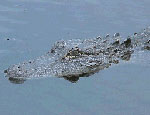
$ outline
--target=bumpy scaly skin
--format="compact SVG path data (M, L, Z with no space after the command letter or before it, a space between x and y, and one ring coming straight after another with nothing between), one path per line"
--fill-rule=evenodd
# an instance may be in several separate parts
M23 80L29 78L36 77L53 76L64 77L64 78L73 82L78 80L80 76L81 77L84 76L88 76L105 68L107 68L114 63L117 64L120 60L124 60L128 61L129 60L132 53L137 49L145 49L150 50L150 28L146 28L141 32L137 34L136 33L132 36L127 38L125 41L121 41L122 39L119 34L120 33L117 33L112 37L107 36L102 38L100 37L95 38L91 39L84 39L86 40L77 39L64 41L60 41L56 42L49 52L42 56L36 59L26 62L21 63L10 67L6 70L5 71L10 80L14 78L14 80L18 80L19 79Z

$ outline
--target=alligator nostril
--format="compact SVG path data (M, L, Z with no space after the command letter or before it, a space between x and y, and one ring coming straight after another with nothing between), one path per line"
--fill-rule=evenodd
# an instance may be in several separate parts
M9 71L5 70L4 69L4 73L7 73Z

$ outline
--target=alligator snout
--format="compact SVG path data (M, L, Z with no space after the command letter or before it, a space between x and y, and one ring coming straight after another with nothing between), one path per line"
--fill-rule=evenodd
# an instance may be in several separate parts
M21 77L21 75L16 72L11 72L7 69L3 71L5 72L3 73L6 73L6 77L8 77L8 80L12 83L16 84L20 84L25 83L23 82L27 80L26 79Z
M7 69L5 70L4 71L5 75L6 73L6 77L11 77L18 78L22 77L22 74L18 72L21 72L17 70L13 70Z

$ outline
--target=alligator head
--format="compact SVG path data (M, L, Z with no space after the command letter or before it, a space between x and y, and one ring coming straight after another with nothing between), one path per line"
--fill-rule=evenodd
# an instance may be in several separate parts
M8 78L12 81L18 81L19 83L23 83L25 79L42 77L49 76L53 76L62 77L72 82L75 82L79 80L79 77L86 77L91 75L99 71L100 70L107 68L113 64L118 64L120 60L124 60L129 61L131 56L131 55L137 47L144 47L144 49L148 49L149 51L150 37L150 28L148 28L143 31L133 36L129 37L124 41L122 39L119 34L116 34L112 37L107 36L102 38L100 37L95 38L91 39L87 39L83 40L79 39L74 40L60 41L56 42L51 49L51 50L44 55L36 59L25 62L11 66L6 70L4 72Z

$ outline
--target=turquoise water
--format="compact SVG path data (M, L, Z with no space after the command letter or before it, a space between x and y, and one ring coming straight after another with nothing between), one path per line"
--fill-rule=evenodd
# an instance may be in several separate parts
M128 115L150 115L150 93L149 89L150 79L149 75L150 67L150 53L147 51L138 53L132 56L132 59L128 62L123 62L101 71L89 77L82 78L76 83L71 83L66 80L52 76L48 78L27 80L24 84L11 84L4 74L3 71L11 65L21 62L25 60L33 59L49 51L53 43L61 39L65 39L65 40L78 38L83 39L96 37L100 35L104 36L109 33L111 35L118 32L124 37L131 35L135 32L138 32L142 29L150 25L150 17L149 13L150 9L150 3L148 0L140 1L136 0L130 1L121 1L117 0L113 1L95 0L85 0L81 1L77 0L70 1L66 0L53 0L49 1L43 0L8 0L4 1L0 1L0 114L5 115L48 115L100 115L121 115L119 114Z

